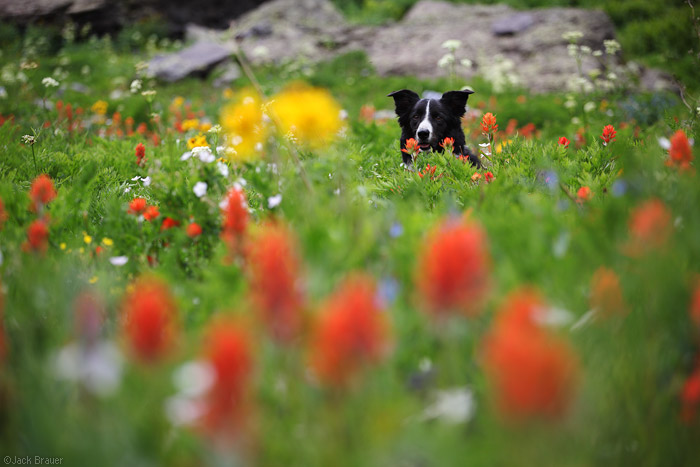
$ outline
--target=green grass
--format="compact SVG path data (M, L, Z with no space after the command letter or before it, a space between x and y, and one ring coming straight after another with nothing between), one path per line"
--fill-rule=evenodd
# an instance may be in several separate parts
M473 182L474 169L449 155L420 156L416 167L437 166L435 181L400 168L397 123L360 120L361 106L392 109L387 93L400 88L447 90L449 82L377 77L362 54L350 54L312 68L310 76L283 69L255 70L268 96L299 79L327 88L348 112L346 136L319 150L300 149L300 163L295 163L285 138L271 138L264 159L244 164L232 163L226 178L211 164L179 160L192 133L177 133L172 100L180 95L195 114L216 124L226 99L210 82L191 79L168 85L144 80L144 89L158 90L152 102L128 91L139 61L148 59L143 42L125 45L107 40L63 45L23 43L0 33L2 68L16 76L23 61L38 63L21 71L27 78L4 83L9 98L0 100L0 115L15 117L0 127L0 193L8 218L0 232L3 323L7 354L0 362L0 454L15 456L60 456L64 465L235 465L237 460L256 465L692 465L700 459L697 444L700 422L680 423L681 392L698 355L698 329L688 316L700 263L700 190L695 172L665 166L668 155L656 139L682 129L698 142L697 119L672 95L631 95L625 91L576 98L576 107L566 109L562 95L531 96L519 89L494 96L488 83L476 80L471 108L496 114L500 128L496 142L510 140L487 169L496 177L492 183ZM253 446L246 449L213 441L195 428L171 425L163 406L177 392L172 375L183 363L201 358L207 327L222 314L255 323L256 309L250 304L248 271L241 261L228 261L230 253L220 238L221 220L218 203L238 179L245 179L252 231L270 219L287 224L296 237L306 299L305 326L311 330L326 300L346 275L359 271L370 274L384 290L396 289L384 312L392 327L391 351L385 360L367 370L351 389L327 389L308 376L309 335L282 349L259 326L250 325L255 369L251 387L256 423ZM552 307L566 311L572 322L548 331L571 344L580 364L580 378L565 416L505 423L494 406L494 389L484 372L483 344L507 295L525 285L535 287ZM484 228L491 265L490 288L482 312L474 318L455 317L441 328L427 315L416 284L427 279L418 267L430 231L442 220L467 216ZM95 290L105 301L106 314L99 338L114 342L124 357L123 372L114 392L103 396L56 376L55 356L68 344L77 341L73 303L80 291ZM123 330L123 299L134 279L146 273L162 277L175 297L182 332L170 357L147 366L133 360ZM640 255L629 255L631 214L641 203L658 197L670 212L668 240ZM595 320L573 331L570 325L590 311L591 275L603 265L617 272L629 314ZM59 196L49 204L49 240L46 254L21 251L29 224L36 219L27 194L33 179L42 172L51 176ZM472 420L458 424L420 420L435 391L468 386L477 405ZM117 111L161 137L157 146L144 136L107 134L110 124L96 120L90 108L98 99L109 102L107 118ZM141 196L184 225L163 232L159 220L139 223L126 209L135 196ZM83 108L84 127L70 131L55 109L45 111L37 105L44 99ZM464 121L468 140L472 148L486 141L476 117ZM420 390L408 383L428 360L435 372ZM185 235L183 228L192 215L205 231L196 242ZM64 71L59 93L40 84L59 67ZM604 147L599 135L608 123L617 129L616 141ZM137 168L133 150L138 142L146 143L146 166ZM195 182L205 180L210 188L202 201L191 192ZM32 149L20 139L46 123ZM590 201L576 202L577 190L587 185L594 194ZM130 259L122 268L111 265L107 258L124 255ZM522 128L532 122L537 130L530 138L522 136ZM269 209L268 198L282 193L281 205ZM87 84L88 93L69 89L72 82ZM556 144L562 135L573 141L568 149ZM580 128L586 141L577 149L574 140ZM249 84L242 78L230 86L234 92ZM591 113L580 110L588 100L596 104ZM149 187L131 178L151 176ZM512 118L516 132L504 133Z

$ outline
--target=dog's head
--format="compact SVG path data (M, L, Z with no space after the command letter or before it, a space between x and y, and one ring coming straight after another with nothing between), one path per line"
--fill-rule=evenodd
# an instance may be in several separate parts
M432 149L437 151L441 150L440 144L445 137L452 137L455 132L461 133L461 117L465 114L468 96L474 92L469 90L459 91L450 91L443 94L440 99L421 99L417 93L406 89L390 93L387 97L393 97L395 104L395 110L398 117L398 122L402 129L402 139L414 138L423 152Z

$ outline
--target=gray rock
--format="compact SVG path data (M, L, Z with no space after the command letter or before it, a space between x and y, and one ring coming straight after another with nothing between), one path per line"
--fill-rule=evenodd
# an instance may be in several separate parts
M510 35L514 35L526 30L535 24L535 20L532 14L526 13L516 13L516 14L497 19L492 23L491 28L492 33L497 36Z
M238 64L231 61L225 61L217 67L217 69L213 72L219 75L214 79L212 83L214 87L223 87L228 85L240 77L242 73L240 68Z
M206 74L216 65L228 59L231 55L231 50L223 45L212 42L198 42L173 54L155 56L149 63L148 71L158 78L169 82L176 81L190 75L197 74Z

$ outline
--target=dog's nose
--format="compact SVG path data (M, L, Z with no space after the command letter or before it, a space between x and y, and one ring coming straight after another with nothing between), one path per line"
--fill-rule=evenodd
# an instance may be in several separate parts
M419 130L417 133L419 140L426 140L429 138L430 134L431 133L427 130Z

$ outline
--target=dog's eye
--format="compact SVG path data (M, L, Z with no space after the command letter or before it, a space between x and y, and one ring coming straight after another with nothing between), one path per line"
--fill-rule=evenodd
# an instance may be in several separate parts
M438 114L435 118L435 120L439 122L442 121L442 117L439 115Z
M416 121L420 118L419 117L417 114L412 116L412 120Z

